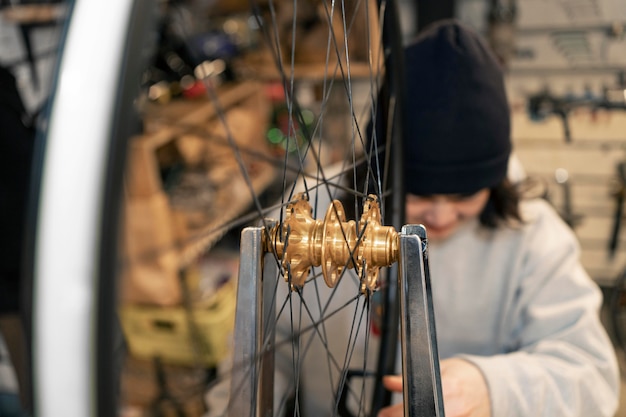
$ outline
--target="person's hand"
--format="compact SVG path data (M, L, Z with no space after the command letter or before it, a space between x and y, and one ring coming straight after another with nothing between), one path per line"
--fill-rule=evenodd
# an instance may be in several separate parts
M450 358L440 362L441 380L445 411L446 417L490 417L491 413L489 395L485 380L479 369L470 362L457 358ZM382 383L389 391L402 392L402 376L385 376ZM385 408L379 412L378 417L403 417L403 404L399 403Z

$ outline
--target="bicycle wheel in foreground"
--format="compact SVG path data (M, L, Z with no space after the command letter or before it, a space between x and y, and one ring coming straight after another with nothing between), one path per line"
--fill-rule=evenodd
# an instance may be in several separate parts
M260 223L267 239L271 234L270 219L277 221L265 263L277 268L270 302L277 313L276 323L265 326L275 331L276 394L272 404L276 412L343 414L365 415L382 405L383 390L370 388L381 375L394 371L397 334L396 281L385 277L383 263L354 252L375 224L391 234L402 225L403 194L398 182L401 123L401 62L398 28L393 2L352 1L340 3L283 1L258 3L242 14L254 40L239 45L243 53L215 55L193 43L200 38L177 23L185 16L177 4L134 3L116 2L94 9L76 1L72 11L58 74L44 154L35 247L37 408L53 416L115 415L118 387L115 314L120 313L124 335L133 356L132 335L141 331L128 329L128 315L150 314L145 306L164 312L166 319L150 318L154 328L185 328L178 345L190 345L184 359L161 349L158 360L186 361L199 368L221 364L228 356L227 342L212 345L213 335L201 327L203 304L190 277L195 265L229 230ZM166 91L205 92L204 98L155 103L161 83L140 83L160 70L154 52L179 78ZM307 253L306 239L319 233L334 237L336 242ZM315 225L327 218L326 226L300 233L301 243L294 242L300 222ZM177 41L164 44L162 26L179 28ZM231 25L242 21L240 16L219 14L209 20ZM98 87L96 100L81 96L93 83ZM313 268L296 267L302 255ZM70 390L77 401L64 401ZM323 250L323 264L315 257Z

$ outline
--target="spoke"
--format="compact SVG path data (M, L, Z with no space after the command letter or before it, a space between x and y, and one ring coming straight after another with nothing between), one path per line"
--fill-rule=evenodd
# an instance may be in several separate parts
M349 339L348 348L345 355L344 362L343 371L339 385L336 391L340 393L342 392L346 383L349 364L355 349L357 340L358 333L361 327L361 323L363 318L363 315L366 310L365 305L359 317L358 325L356 325L356 333L355 330L355 325L357 318L358 308L355 309L355 313L353 319ZM338 412L339 396L335 402L334 410L335 416Z
M330 364L334 365L335 370L339 371L340 374L344 374L347 370L347 365L341 366L331 351L328 346L328 340L320 332L319 327L321 326L324 332L325 328L324 324L326 319L321 319L314 328L315 332L310 335L303 354L304 357L312 345L316 332L325 349L327 360L329 364L329 374L332 378L333 373ZM305 299L301 297L301 301L304 306L311 321L314 321L313 316L307 304ZM355 316L359 309L359 298L356 299ZM332 395L336 395L340 391L334 390ZM353 346L352 349L347 349L348 352L354 349ZM330 386L334 385L331 379ZM334 401L338 401L337 397ZM350 347L349 342L347 347ZM354 325L350 327L353 329Z
M332 363L330 355L326 355L326 361L327 369L330 380L330 386L334 386L334 379L331 365ZM322 306L319 289L318 280L315 280L314 283L315 292L316 296L317 306L320 312L322 311ZM320 337L325 344L328 339L328 334L327 336L325 321L321 323L322 330L322 334Z
M365 327L366 331L365 339L364 352L363 363L362 368L364 372L367 371L367 360L369 352L369 346L371 331L371 292L366 295L365 303L367 307L368 313L366 317L366 323ZM359 399L357 402L359 405L359 411L357 412L357 416L360 416L362 412L366 411L363 409L365 401L366 386L365 381L366 380L365 375L362 379L361 388ZM350 390L349 393L353 393Z

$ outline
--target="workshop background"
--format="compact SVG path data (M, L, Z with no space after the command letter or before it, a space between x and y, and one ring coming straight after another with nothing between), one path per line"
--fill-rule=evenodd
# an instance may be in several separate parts
M622 224L626 182L626 4L623 0L475 0L419 1L401 0L404 40L412 38L418 29L435 20L454 16L486 35L507 69L507 86L512 107L514 151L532 185L528 191L549 199L580 238L583 264L605 293L604 319L626 373L622 336L626 338L626 323L620 311L626 308L621 292L626 267L626 233ZM245 215L251 203L244 193L233 193L233 189L245 189L242 178L235 178L236 162L224 157L221 164L210 166L210 180L218 186L203 194L191 194L187 191L205 179L190 174L167 194L158 178L176 178L176 157L198 166L206 162L196 155L223 155L224 149L205 144L192 134L179 135L167 122L181 118L187 125L209 117L210 107L197 97L205 92L192 80L184 61L174 64L166 60L154 71L143 135L133 140L130 150L125 215L130 221L123 237L130 265L124 272L120 322L129 351L121 381L124 417L141 416L160 395L165 374L170 394L180 399L186 416L201 416L204 410L203 395L206 385L215 375L217 361L226 355L234 308L234 285L238 264L238 228L217 228L215 224L228 224ZM45 104L50 87L63 20L67 12L63 1L22 2L30 6L47 6L44 17L31 9L31 15L15 13L20 1L0 2L0 64L12 70L28 113L35 116ZM279 114L281 97L271 87L241 82L225 93L222 100L232 107L227 115L242 129L235 134L258 153L268 152L250 126L271 126L266 114L258 112L259 103ZM239 3L226 1L180 2L180 14L172 26L215 12L221 25L211 25L212 43L234 32L248 49L254 49L254 31ZM0 343L0 410L17 390L21 368L12 366L5 346ZM162 253L148 264L139 258L147 246L157 248L195 232L204 238L178 253ZM273 176L264 164L254 165L254 189L271 191ZM200 246L206 253L190 266L184 279L195 292L181 290L177 273L179 263L196 256ZM212 333L210 354L200 355L194 350L197 340L182 345L179 341L196 338L198 330ZM174 232L148 233L151 221L178 226ZM198 310L196 329L186 326L189 299ZM178 330L165 336L147 325L155 321ZM315 107L313 91L303 88L302 101ZM225 83L230 75L227 67L212 68ZM623 391L619 416L626 416L626 390ZM7 346L17 336L3 328ZM180 52L175 44L164 45L164 52ZM154 361L155 351L170 361Z

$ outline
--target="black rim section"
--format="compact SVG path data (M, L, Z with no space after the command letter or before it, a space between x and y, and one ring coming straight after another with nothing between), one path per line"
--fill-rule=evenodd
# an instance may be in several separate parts
M394 0L379 1L379 8L384 11L383 34L383 44L386 50L385 55L385 83L388 87L388 95L396 99L396 110L393 115L392 144L390 158L394 162L391 166L393 170L390 174L390 184L392 184L392 195L387 199L385 212L388 217L385 222L392 225L399 231L404 224L405 214L405 197L403 171L403 157L404 123L406 110L404 90L405 80L404 68L403 49L397 5ZM387 269L386 286L383 291L384 307L377 367L372 406L372 415L376 415L379 410L390 403L392 394L382 386L382 376L396 373L397 348L398 340L399 303L397 299L398 285L398 267L395 263L391 268Z
M121 81L117 95L111 140L105 168L106 173L102 211L100 258L99 258L97 287L96 350L95 374L96 378L96 408L99 416L112 416L117 414L119 374L121 370L121 359L115 349L115 344L121 344L121 331L117 323L115 307L117 295L116 278L118 271L118 233L122 196L123 178L128 140L131 135L140 131L140 119L134 106L134 100L138 96L142 70L146 67L150 46L146 41L150 39L150 33L156 26L156 3L151 0L140 0L134 2L129 21L128 36L120 76Z

